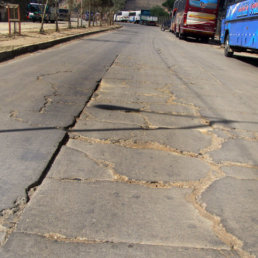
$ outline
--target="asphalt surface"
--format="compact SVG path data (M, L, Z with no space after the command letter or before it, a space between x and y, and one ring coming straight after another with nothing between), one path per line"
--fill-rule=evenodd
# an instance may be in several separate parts
M121 48L120 37L110 39L111 35L106 34L98 38L87 38L46 51L28 55L0 65L1 87L1 110L0 114L2 123L0 132L1 152L1 174L0 191L1 197L0 210L12 207L15 201L26 196L25 189L39 178L60 143L64 138L66 133L65 129L74 123L75 119L97 86L98 82L117 56Z
M37 53L0 65L0 75L5 83L1 90L1 119L4 123L1 132L1 164L5 165L1 173L1 196L5 196L1 206L5 208L16 199L25 196L23 190L31 184L29 203L18 206L16 212L3 212L0 229L3 243L0 253L1 257L187 257L251 257L258 254L257 193L258 160L257 56L240 55L229 59L223 56L223 50L217 45L202 44L192 40L182 41L170 33L161 31L157 28L126 24L121 30L80 40L75 42ZM83 109L79 118L73 119Z

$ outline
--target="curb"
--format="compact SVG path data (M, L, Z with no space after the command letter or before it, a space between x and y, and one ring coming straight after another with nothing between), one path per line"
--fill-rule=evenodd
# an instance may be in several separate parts
M123 26L116 26L118 27L103 29L96 31L82 33L70 36L57 39L40 43L19 47L19 48L8 51L0 52L0 62L6 61L14 58L23 54L28 53L36 52L36 51L49 48L56 45L66 42L79 38L89 35L96 34L103 32L110 31L118 29L119 29Z

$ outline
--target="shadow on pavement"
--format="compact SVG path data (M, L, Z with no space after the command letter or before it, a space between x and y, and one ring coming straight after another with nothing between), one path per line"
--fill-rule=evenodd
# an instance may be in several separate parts
M258 55L253 56L255 57L247 56L242 56L240 55L234 54L233 58L234 58L238 60L254 66L257 67L258 67Z
M216 124L228 125L234 123L239 123L258 124L258 122L252 121L239 121L235 120L221 119L213 117L201 117L203 118L211 119L208 124L202 124L189 126L177 127L158 127L154 128L142 127L141 126L137 127L112 128L105 128L83 129L72 129L66 128L48 127L26 128L12 129L8 129L0 130L0 133L10 133L19 132L34 131L57 130L62 130L69 133L76 132L97 132L118 131L122 131L151 130L186 130L202 128L206 128L212 126ZM138 109L128 107L120 106L99 104L94 106L99 109L109 110L114 111L122 111L128 113L132 112L137 113L151 113L155 114L172 116L183 117L187 117L192 119L197 118L195 119L200 119L200 117L190 115L186 115L166 113L161 113L150 111L146 111Z

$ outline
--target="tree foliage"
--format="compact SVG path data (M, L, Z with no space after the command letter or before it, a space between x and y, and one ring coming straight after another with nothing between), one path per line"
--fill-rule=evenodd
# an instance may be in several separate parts
M112 0L112 1L114 5L113 4L113 9L116 11L123 10L125 6L126 2L126 0Z
M162 7L157 5L150 9L151 13L152 16L163 17L163 16L167 16L169 15Z
M173 8L174 2L176 0L167 0L161 5L163 6L169 10L170 12Z

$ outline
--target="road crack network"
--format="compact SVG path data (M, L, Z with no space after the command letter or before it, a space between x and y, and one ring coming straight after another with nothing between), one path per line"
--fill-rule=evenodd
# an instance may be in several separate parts
M214 130L226 129L229 136L231 135L231 131L222 126L217 126L208 118L201 115L199 107L196 106L192 103L187 103L181 98L179 102L176 96L171 90L168 84L159 89L160 94L168 97L167 104L170 105L180 105L189 108L191 112L190 116L194 117L199 120L201 126L197 130L204 135L210 137L211 141L210 145L202 149L197 153L187 151L180 149L176 149L159 143L154 141L150 141L113 139L98 139L93 137L83 136L78 132L72 130L69 138L78 141L84 141L91 144L110 144L133 149L144 149L157 150L187 157L195 158L205 162L210 166L210 172L204 177L197 181L174 182L152 181L148 181L140 180L119 174L115 169L115 164L107 160L98 160L92 157L87 153L87 157L94 161L99 165L108 168L113 177L113 181L123 183L140 185L145 187L158 188L170 188L174 187L183 188L191 188L192 192L186 198L200 214L204 218L211 222L213 226L213 230L216 236L232 250L236 250L241 257L252 257L249 253L243 250L243 242L235 236L229 233L223 225L219 217L206 211L206 204L201 202L201 196L215 181L220 180L226 176L222 169L222 163L216 163L208 153L221 149L223 144L229 139L219 136ZM140 127L147 131L152 129L159 128L159 126L152 123L147 116L143 115L144 112L151 112L158 113L151 109L149 103L143 102L139 102L144 105L144 108L139 109L139 114L143 119L143 123ZM92 119L102 122L108 122L104 119L100 119L91 115L87 115L88 122ZM96 94L98 98L101 96L101 91L105 90L105 86L102 85ZM157 51L157 54L163 61L171 72L170 68L162 57L162 53ZM185 113L177 113L178 116L185 116L189 114ZM97 100L93 98L90 103L90 106L94 106L94 101ZM186 83L179 78L178 78L180 85ZM229 165L229 163L224 163L223 165ZM173 75L176 72L172 71ZM87 113L87 107L85 111ZM113 121L107 121L111 123Z

